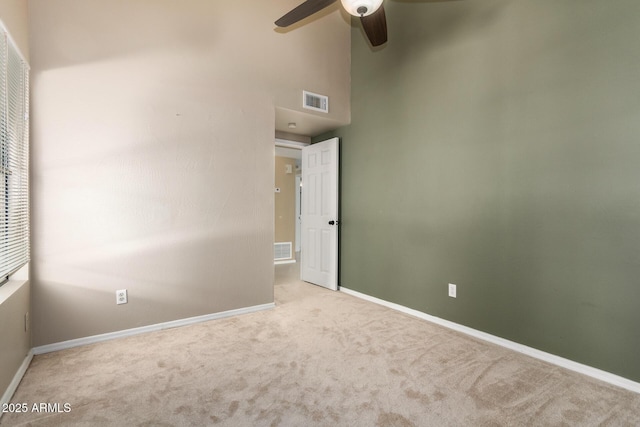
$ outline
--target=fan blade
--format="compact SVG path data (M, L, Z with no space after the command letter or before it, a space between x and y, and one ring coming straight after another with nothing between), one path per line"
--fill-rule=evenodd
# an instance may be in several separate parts
M387 32L386 17L383 5L381 5L377 11L368 16L361 17L361 21L365 32L373 47L379 46L387 42Z
M274 22L279 27L287 27L299 21L308 17L332 4L338 0L307 0Z

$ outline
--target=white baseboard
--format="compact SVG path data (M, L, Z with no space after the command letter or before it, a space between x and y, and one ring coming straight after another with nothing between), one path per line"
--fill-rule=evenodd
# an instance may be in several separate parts
M130 336L173 328L224 318L270 309L275 307L275 303L264 304L205 315L172 321L130 329L81 338L35 347L32 350L33 354L37 355L76 347Z
M474 329L397 304L364 294L341 286L339 290L347 294L384 306L410 315L492 343L535 358L597 379L628 390L636 393L640 393L640 383L628 379L608 372L533 348Z
M34 355L33 350L30 350L16 373L13 378L11 382L5 391L0 401L0 406L9 403L11 399L18 387L21 381L29 366ZM0 419L2 416L3 411L0 411Z

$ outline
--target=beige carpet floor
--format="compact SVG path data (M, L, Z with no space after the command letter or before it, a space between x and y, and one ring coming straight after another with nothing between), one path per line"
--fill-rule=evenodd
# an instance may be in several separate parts
M635 394L362 300L295 280L288 274L293 267L278 266L275 309L36 356L11 402L16 403L69 403L69 413L39 413L3 414L0 425L59 426L372 426L516 426L520 425L617 426L640 426L640 395Z

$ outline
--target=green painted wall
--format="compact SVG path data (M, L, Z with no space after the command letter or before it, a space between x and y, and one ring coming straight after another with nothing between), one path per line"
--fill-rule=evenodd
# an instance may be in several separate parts
M361 28L355 24L352 35L352 124L335 132L342 138L342 181L341 282L343 286L633 379L640 382L640 131L640 2L636 0L466 0L435 2L386 2L390 42L375 52L365 43ZM447 298L447 283L458 284L458 299Z

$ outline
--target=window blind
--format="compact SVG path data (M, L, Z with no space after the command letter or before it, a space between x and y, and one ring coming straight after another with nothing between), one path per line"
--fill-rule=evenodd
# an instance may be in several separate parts
M28 151L29 129L28 117L29 101L28 67L7 33L3 29L0 50L0 283L5 281L7 277L25 265L29 260L29 186L28 175L29 155Z

